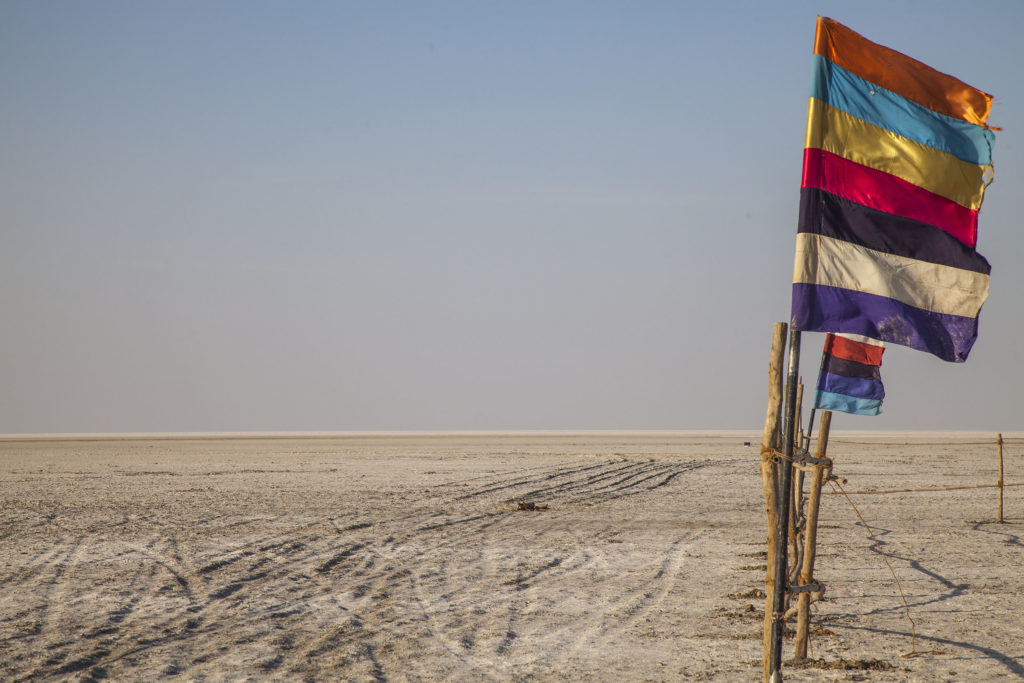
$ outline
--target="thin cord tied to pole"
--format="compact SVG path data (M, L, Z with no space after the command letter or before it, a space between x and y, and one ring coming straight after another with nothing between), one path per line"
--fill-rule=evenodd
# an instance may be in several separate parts
M830 478L829 483L834 489L838 488L840 493L845 497L853 509L856 515L879 551L895 582L904 606L907 619L910 623L912 644L911 650L900 656L904 658L916 657L920 654L916 649L916 625L911 615L909 605L901 584L887 555L882 548L880 543L850 497L837 480Z

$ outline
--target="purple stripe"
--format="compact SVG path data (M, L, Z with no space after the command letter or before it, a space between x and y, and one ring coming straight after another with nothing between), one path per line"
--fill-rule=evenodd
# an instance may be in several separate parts
M911 219L871 208L818 189L804 187L801 191L800 213L798 232L812 233L834 238L886 253L989 275L991 268L987 260L973 249L939 228Z
M859 334L931 353L946 361L955 362L965 361L977 337L978 322L976 318L937 313L917 308L892 299L857 291L821 285L794 283L792 293L792 330Z
M859 398L882 400L885 395L883 384L880 380L876 380L853 377L847 377L826 372L821 372L816 386L817 390Z

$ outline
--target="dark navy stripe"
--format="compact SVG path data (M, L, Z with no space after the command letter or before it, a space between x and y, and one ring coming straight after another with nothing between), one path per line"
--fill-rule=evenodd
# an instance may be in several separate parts
M848 377L854 377L858 378L880 380L880 369L878 366L870 365L837 357L826 353L823 365L823 370L832 374Z
M871 249L894 255L986 274L992 270L988 261L976 251L940 228L908 218L891 214L864 206L817 188L806 187L801 189L801 196L798 232L817 234L853 243Z

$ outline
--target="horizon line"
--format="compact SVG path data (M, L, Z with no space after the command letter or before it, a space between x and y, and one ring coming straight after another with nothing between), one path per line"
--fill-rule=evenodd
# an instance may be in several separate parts
M758 437L763 433L760 429L490 429L328 430L226 431L100 432L0 433L0 442L33 441L77 441L128 440L275 439L353 438L438 437L578 436L614 436L737 437ZM866 438L890 437L894 435L903 435L907 438L921 438L930 435L955 435L961 438L987 436L995 440L1000 433L1004 439L1024 439L1024 430L999 430L967 429L961 430L899 429L877 430L875 429L830 429L832 435L854 435Z

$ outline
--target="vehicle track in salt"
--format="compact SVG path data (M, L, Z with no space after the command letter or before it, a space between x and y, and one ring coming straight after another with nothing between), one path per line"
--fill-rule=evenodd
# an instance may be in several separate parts
M532 668L582 648L608 643L662 603L684 569L686 552L702 532L681 528L676 539L652 555L615 540L616 528L606 521L582 531L575 530L580 511L656 491L713 461L572 459L563 464L438 483L397 514L306 512L301 519L287 516L208 516L186 525L154 515L126 516L117 522L92 521L87 533L62 533L3 580L0 598L10 601L0 625L1 637L28 639L35 654L7 664L2 676L11 680L61 679L73 674L87 678L215 675L228 678L246 662L257 661L262 672L289 678L342 673L350 678L384 680L398 673L424 678L446 672L483 679L511 671L527 676ZM583 597L567 589L586 575L589 592ZM516 510L518 501L534 501L548 508L530 512ZM393 653L411 648L424 656L399 662ZM540 638L548 644L544 653L529 645Z

